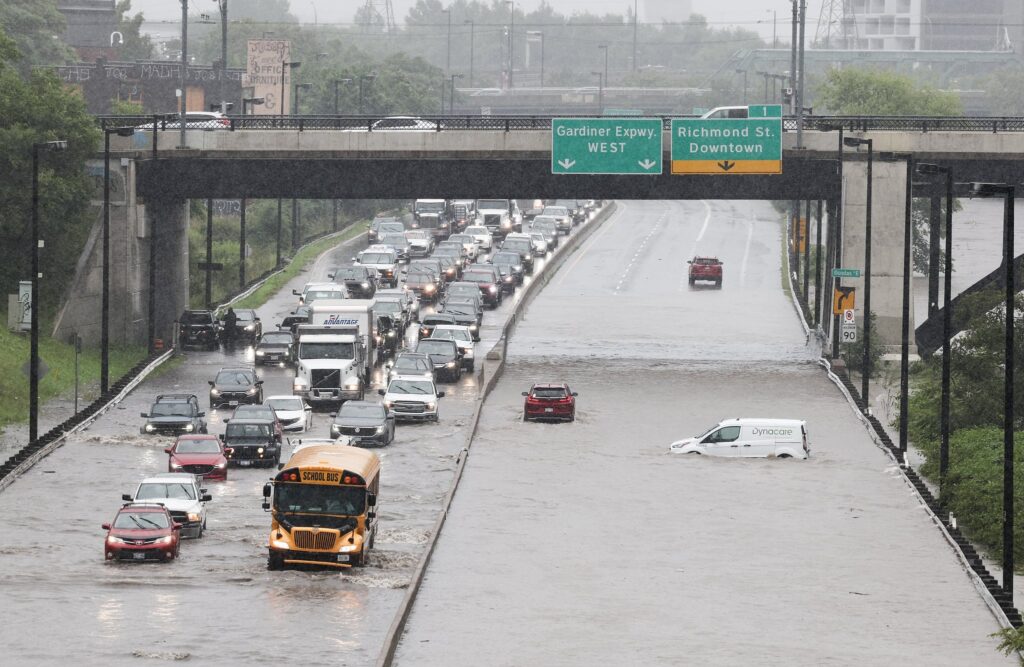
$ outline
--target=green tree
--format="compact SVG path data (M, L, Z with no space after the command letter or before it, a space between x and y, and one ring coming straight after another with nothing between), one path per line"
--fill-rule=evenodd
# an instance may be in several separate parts
M982 89L986 91L986 96L989 101L991 114L996 115L1016 116L1024 115L1024 67L1018 65L1013 67L1008 67L984 79L981 84Z
M817 104L822 110L838 115L883 115L952 116L963 115L963 106L956 93L940 91L930 86L916 83L911 77L887 71L868 69L845 68L829 70L824 81L818 88L816 98Z
M0 33L0 119L0 174L7 174L0 182L0 282L5 293L15 291L18 280L29 277L32 155L32 145L37 142L59 139L68 141L68 150L57 158L51 156L40 161L40 236L47 244L41 254L43 279L41 292L45 309L52 312L72 277L74 267L90 229L89 201L94 195L94 186L85 169L85 161L94 155L100 138L99 132L81 97L65 88L51 72L35 69L26 80L13 68L17 58L11 39Z
M119 48L118 59L127 61L152 59L154 47L149 36L141 34L140 29L144 18L142 12L134 15L129 15L131 8L131 0L119 0L115 8L118 26L118 31L122 33L124 42Z
M0 27L14 42L21 55L16 66L21 75L27 76L33 67L57 65L75 57L60 38L65 30L65 20L58 10L56 0L3 0L0 4Z

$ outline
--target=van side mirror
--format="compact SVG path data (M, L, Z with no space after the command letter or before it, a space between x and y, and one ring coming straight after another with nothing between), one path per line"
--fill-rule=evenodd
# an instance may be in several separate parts
M209 380L208 383L209 386L213 387L215 386L215 382L213 380Z
M578 396L578 394L577 392L573 392L570 394L574 397Z
M270 510L270 506L269 502L263 502L261 506L264 511L268 511Z
M369 493L367 496L367 505L372 507L376 505L377 497L375 493Z
M443 398L445 396L446 392L445 391L441 391L437 393L437 397L439 398Z
M122 501L129 502L133 500L132 496L129 494L122 494Z
M142 412L140 415L142 418L149 418L149 413Z
M263 496L268 499L271 495L271 485L267 482L263 487Z
M283 470L284 466L284 463L279 463L277 466L278 471Z
M520 395L524 396L528 396L529 394L529 392L525 391L520 393L522 394Z
M301 296L301 293L298 291L294 289L293 288L292 293L293 295L297 296Z
M171 454L173 450L173 448L169 447L168 448L164 448L164 452L168 454Z
M110 530L110 525L109 523L105 523L103 524L102 524L101 528L105 530Z
M201 502L207 502L212 501L212 495L208 494L205 494L200 497Z
M384 396L386 395L386 391L383 389L378 389L378 391L377 393L382 396Z

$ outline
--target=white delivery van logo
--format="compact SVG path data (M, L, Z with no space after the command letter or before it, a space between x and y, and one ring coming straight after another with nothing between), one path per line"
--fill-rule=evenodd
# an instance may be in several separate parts
M793 430L788 428L758 428L756 427L752 429L754 436L762 435L775 436L789 436L793 435Z
M327 325L358 325L358 319L347 318L343 319L337 315L330 315L324 320L322 324Z

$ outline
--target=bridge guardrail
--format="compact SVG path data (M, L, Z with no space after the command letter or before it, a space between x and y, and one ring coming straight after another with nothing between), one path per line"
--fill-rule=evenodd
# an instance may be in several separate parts
M379 116L354 116L336 115L314 116L231 116L229 126L216 121L188 123L188 130L227 131L250 130L344 131L367 132L414 132L455 130L526 131L551 130L551 118L587 118L593 115L524 115L482 116L478 115L416 116L416 127L374 128L374 124L384 118ZM817 131L842 127L847 132L886 131L919 132L949 131L998 133L1003 132L1024 132L1024 117L945 117L923 116L805 116L803 122L805 131ZM176 118L154 120L154 116L98 116L97 121L103 129L129 126L144 131L155 124L164 131L177 132ZM798 118L786 115L783 119L783 130L790 133L797 130ZM670 129L672 118L693 118L693 116L661 116L665 130Z

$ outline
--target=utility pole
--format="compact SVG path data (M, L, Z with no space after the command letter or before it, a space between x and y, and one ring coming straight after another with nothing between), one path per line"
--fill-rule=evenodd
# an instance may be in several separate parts
M179 144L178 148L183 149L187 148L186 139L186 126L187 104L186 96L187 52L188 0L180 0L182 11L181 46L180 101L180 117Z
M797 127L797 139L796 148L802 149L804 117L803 97L805 78L804 74L805 58L805 46L806 0L799 0L800 4L799 25L799 40L798 71L797 87L794 92L796 101Z
M217 0L221 16L221 29L222 33L221 48L221 68L219 81L219 85L221 108L221 113L227 113L227 107L225 85L227 64L227 41L228 35L227 0Z
M634 73L638 71L638 64L637 60L638 56L638 17L637 13L638 9L638 0L634 0L633 17L633 51L632 55L633 65L633 71Z

